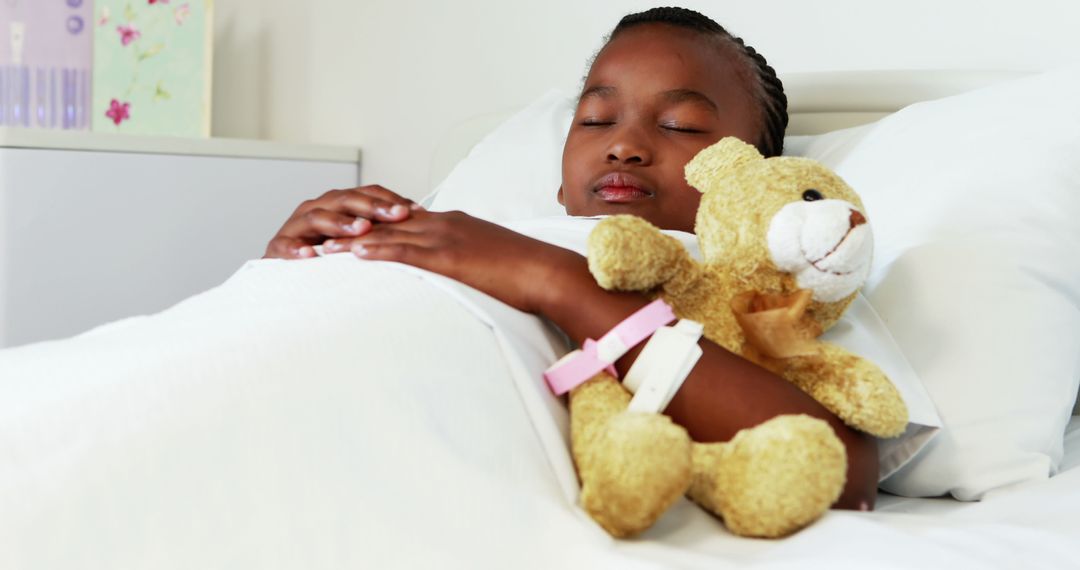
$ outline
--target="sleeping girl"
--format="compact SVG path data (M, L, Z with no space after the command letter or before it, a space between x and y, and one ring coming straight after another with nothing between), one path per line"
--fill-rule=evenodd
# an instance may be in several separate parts
M663 229L692 232L700 193L685 182L682 168L698 151L728 135L755 144L766 157L780 155L787 121L786 100L780 81L761 55L707 17L686 9L659 8L623 17L593 61L586 78L564 148L561 185L556 196L570 216L635 214ZM607 292L595 284L581 255L459 212L431 212L383 187L366 186L349 190L335 190L301 204L268 245L266 257L293 259L315 258L317 244L327 253L351 252L361 259L399 262L449 277L483 292L515 308L550 320L576 343L599 337L649 301L640 294ZM726 441L740 430L782 414L803 413L827 420L848 449L847 485L836 507L867 510L873 506L878 478L876 441L851 429L795 386L702 338L704 354L665 411L697 441ZM626 372L641 347L616 363L621 374ZM514 200L513 188L506 188L506 200Z

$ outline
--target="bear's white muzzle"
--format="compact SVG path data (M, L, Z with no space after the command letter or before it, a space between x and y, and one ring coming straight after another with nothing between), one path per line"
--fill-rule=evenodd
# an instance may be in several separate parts
M801 201L785 205L771 220L767 240L774 264L781 270L794 274L799 288L812 290L815 302L838 302L862 286L869 272L873 246L872 232L862 212L848 201L830 199L809 202Z

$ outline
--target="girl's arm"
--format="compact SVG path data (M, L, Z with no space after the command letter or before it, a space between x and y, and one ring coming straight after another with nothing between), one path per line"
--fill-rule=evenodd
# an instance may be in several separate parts
M377 185L346 190L333 190L300 205L267 247L266 257L302 258L315 256L313 245L323 244L328 252L353 250L359 257L397 261L421 267L461 281L522 310L543 315L560 327L576 342L599 337L648 301L640 294L607 292L595 284L582 257L572 252L540 242L461 213L431 213L420 210L411 201ZM700 342L704 354L665 411L698 441L727 441L740 429L758 424L783 413L803 413L827 420L848 450L847 485L836 506L842 508L872 508L875 496L878 471L875 439L850 429L806 394L784 380L703 338ZM641 348L637 348L616 363L624 374Z
M391 224L375 224L368 233L353 240L353 252L362 258L403 262L456 279L519 309L547 317L579 344L586 338L598 338L649 301L642 294L606 292L595 283L582 256L458 212L434 213L415 209L407 220ZM872 509L876 493L878 470L876 440L851 429L805 393L782 378L702 338L703 355L665 412L688 430L694 441L729 441L739 429L754 426L781 414L801 413L827 420L846 447L849 465L846 488L835 506L850 509ZM616 364L624 374L641 348L637 347Z
M702 442L728 441L741 429L759 424L780 414L801 413L820 418L828 422L847 449L848 463L847 484L835 508L868 510L872 508L876 495L878 468L876 441L872 437L852 429L814 400L789 382L702 337L700 345L704 353L665 411L674 421L687 429L693 440ZM553 269L551 283L539 303L538 312L551 320L580 345L586 338L598 339L627 316L649 302L644 296L632 293L611 293L600 288L589 273L585 259L571 252ZM641 349L640 345L615 364L621 375L625 374Z

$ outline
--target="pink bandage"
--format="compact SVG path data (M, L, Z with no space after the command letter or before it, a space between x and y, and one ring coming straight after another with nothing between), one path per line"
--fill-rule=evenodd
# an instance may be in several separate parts
M659 328L676 319L671 307L664 300L659 299L647 305L622 321L598 341L587 339L582 348L569 353L545 371L544 377L555 394L562 395L600 372L605 370L614 376L618 376L613 363L632 348L650 336Z

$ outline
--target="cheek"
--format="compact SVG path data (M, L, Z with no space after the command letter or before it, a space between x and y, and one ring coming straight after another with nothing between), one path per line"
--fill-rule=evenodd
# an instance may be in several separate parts
M678 180L679 187L694 190L685 179L685 166L695 158L699 152L715 143L717 141L708 141L704 142L696 142L683 145L676 149L672 154L670 161L669 178Z
M577 197L577 190L584 184L581 179L586 169L582 159L583 153L579 143L571 137L567 141L564 146L561 166L562 178L562 187L561 194L567 203L573 203Z

